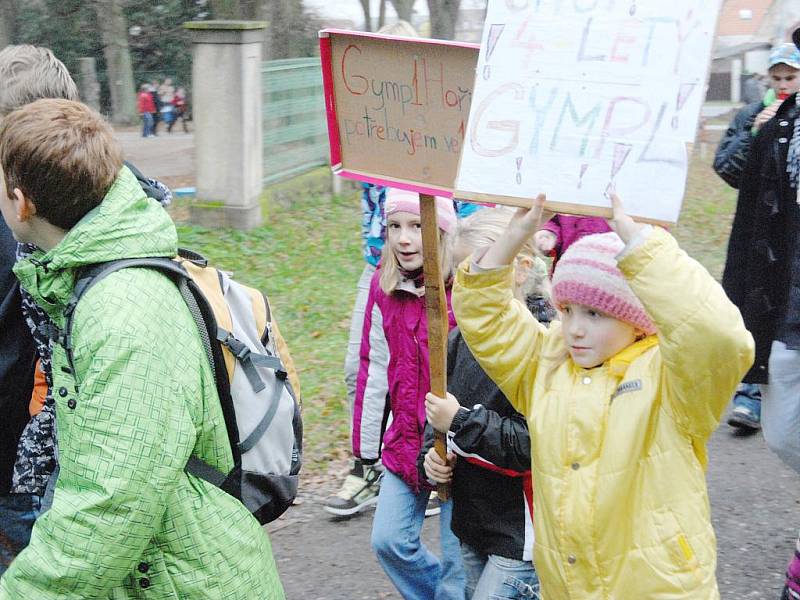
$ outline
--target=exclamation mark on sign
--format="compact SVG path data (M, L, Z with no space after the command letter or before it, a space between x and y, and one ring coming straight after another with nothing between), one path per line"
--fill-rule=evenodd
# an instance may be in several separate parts
M500 37L505 27L505 24L492 24L490 26L487 41L487 48L484 68L483 69L483 78L487 81L491 75L491 66L488 64L496 47Z
M580 168L579 181L577 186L578 190L582 188L582 180L587 170L589 165L587 163L583 163Z
M687 83L681 84L679 90L676 102L676 113L673 117L671 123L673 129L677 129L679 124L679 119L678 114L685 105L688 99L697 85L695 81L694 83Z
M614 144L612 165L610 175L610 181L606 189L606 194L607 196L615 192L615 178L619 171L620 171L632 149L632 144L618 143Z
M632 0L631 6L629 8L629 14L630 16L634 16L636 12L637 9L636 4L636 0Z
M521 170L522 160L523 162L523 156L522 158L521 156L516 158L516 167L517 171L516 176L516 181L518 185L521 185L522 181Z

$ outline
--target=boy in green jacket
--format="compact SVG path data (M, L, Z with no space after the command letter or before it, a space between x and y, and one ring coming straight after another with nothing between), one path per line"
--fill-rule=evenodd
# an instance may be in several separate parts
M149 269L124 269L109 276L86 293L75 311L72 329L74 364L72 369L60 344L53 345L53 371L61 470L52 507L35 524L31 540L0 581L0 598L35 598L280 599L284 597L266 534L240 502L213 485L185 473L184 466L193 455L226 472L234 465L212 373L193 319L176 286L166 276ZM0 157L4 186L0 186L0 211L18 241L34 243L42 250L17 264L14 270L22 285L61 329L79 267L129 257L175 256L178 235L167 213L143 192L134 175L124 165L110 127L88 107L68 100L40 100L12 112L0 124Z

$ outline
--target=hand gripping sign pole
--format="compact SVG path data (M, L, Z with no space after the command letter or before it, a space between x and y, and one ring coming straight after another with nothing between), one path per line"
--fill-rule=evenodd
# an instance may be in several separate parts
M446 353L448 330L448 322L445 287L440 265L439 236L436 208L436 197L426 194L419 194L420 201L423 251L423 267L425 286L425 300L427 324L431 393L443 398L446 396ZM446 433L434 430L436 451L439 456L447 460ZM449 485L438 483L437 490L440 499L445 502L449 497Z

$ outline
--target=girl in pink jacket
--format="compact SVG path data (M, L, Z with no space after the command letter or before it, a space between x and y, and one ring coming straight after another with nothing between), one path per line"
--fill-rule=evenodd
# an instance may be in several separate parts
M459 542L450 529L452 501L442 503L440 521L443 556L442 562L421 543L420 534L430 491L418 478L416 460L421 447L425 421L424 395L430 390L427 321L425 313L422 245L419 201L417 194L391 189L386 198L387 239L382 252L381 264L372 278L365 313L353 425L353 444L358 445L360 408L367 390L376 385L388 386L393 421L385 433L382 460L385 469L373 524L371 544L383 569L406 600L464 600L464 575L460 560ZM451 279L452 265L449 235L457 223L452 201L437 197L437 216L440 229L441 269L447 279ZM374 381L382 375L370 368L371 341L385 336L390 356L384 383ZM450 305L449 285L447 295L449 326L454 328L455 322Z

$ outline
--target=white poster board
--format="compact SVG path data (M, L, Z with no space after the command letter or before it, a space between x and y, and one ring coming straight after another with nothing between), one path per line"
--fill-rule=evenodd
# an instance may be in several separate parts
M606 192L612 185L623 200L628 214L656 222L676 223L686 182L687 164L686 143L694 139L705 87L720 0L489 0L467 133L456 183L456 198L525 205L541 191L548 195L548 207L558 211L609 216L610 210Z

